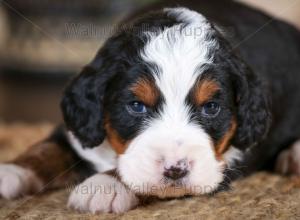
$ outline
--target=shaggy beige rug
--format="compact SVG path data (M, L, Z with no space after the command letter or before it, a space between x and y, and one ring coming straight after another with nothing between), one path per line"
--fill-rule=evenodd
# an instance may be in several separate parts
M255 175L234 183L232 191L220 193L215 196L211 197L206 196L165 201L157 201L148 205L138 208L122 215L108 214L101 214L95 215L79 213L66 208L66 203L68 196L68 190L62 190L24 198L19 200L13 201L0 200L0 219L63 219L183 219L187 220L192 219L276 219L300 219L300 189L297 188L297 179L286 178L266 173L259 173ZM36 125L17 124L7 125L0 124L0 161L7 161L23 151L30 145L46 136L51 131L52 125L43 123Z

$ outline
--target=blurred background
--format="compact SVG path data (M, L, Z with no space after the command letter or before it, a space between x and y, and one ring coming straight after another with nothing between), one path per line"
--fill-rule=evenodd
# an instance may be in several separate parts
M73 75L79 72L81 68L91 60L103 42L113 31L116 23L132 11L157 0L90 0L86 1L80 0L53 0L49 1L41 0L2 0L0 4L0 123L23 122L46 122L57 123L62 121L59 108L59 101L65 84ZM296 26L300 29L300 0L240 0L252 6L260 8L268 13L285 20Z

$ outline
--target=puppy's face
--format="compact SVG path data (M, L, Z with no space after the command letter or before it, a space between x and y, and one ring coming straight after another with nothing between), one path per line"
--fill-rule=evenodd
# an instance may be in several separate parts
M211 69L206 71L199 69L178 69L170 67L158 75L138 73L130 83L122 83L122 80L113 82L114 85L109 90L106 102L105 125L107 137L113 148L119 153L118 170L123 181L135 191L162 196L173 196L192 193L193 194L212 192L223 179L223 173L225 166L223 155L230 145L230 141L236 130L236 123L233 96L225 81Z
M257 98L255 92L251 94L255 100L250 99L250 89L254 89L249 84L244 64L231 55L224 40L206 19L198 13L182 8L164 10L160 15L152 18L156 23L147 23L153 28L151 32L140 33L138 37L131 32L126 32L111 38L95 59L94 64L98 66L96 71L83 72L67 90L62 105L66 123L69 128L86 147L97 146L105 137L119 156L117 168L123 182L136 193L156 195L161 197L208 193L214 191L224 179L224 170L226 166L226 153L232 143L241 148L249 146L266 132L268 115L263 98ZM251 117L256 124L252 125L246 117ZM251 109L260 115L258 120L255 116ZM164 27L157 27L157 19L160 23ZM148 17L144 22L150 22ZM136 27L142 22L138 21ZM240 118L245 117L246 122ZM76 94L82 98L76 98Z

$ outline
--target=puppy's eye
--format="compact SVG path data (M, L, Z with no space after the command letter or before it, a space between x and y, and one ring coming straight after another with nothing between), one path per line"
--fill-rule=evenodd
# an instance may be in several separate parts
M219 104L215 102L209 102L205 104L202 108L202 112L201 112L203 116L208 117L216 117L219 113L221 109Z
M127 106L127 110L131 113L142 114L147 112L147 109L145 105L141 102L137 101L134 101L130 103Z

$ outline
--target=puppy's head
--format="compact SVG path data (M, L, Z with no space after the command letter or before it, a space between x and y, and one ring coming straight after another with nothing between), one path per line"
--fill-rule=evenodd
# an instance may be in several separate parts
M257 76L232 52L229 44L219 33L202 15L184 8L175 8L155 13L136 21L130 28L116 34L107 41L91 64L67 87L62 104L62 108L66 125L79 140L84 147L92 147L100 145L104 139L108 140L112 147L119 155L117 169L123 182L138 193L156 195L161 197L208 193L216 189L224 179L223 172L228 162L228 150L231 146L243 150L259 142L267 132L269 121L268 104ZM135 31L146 23L148 30Z

